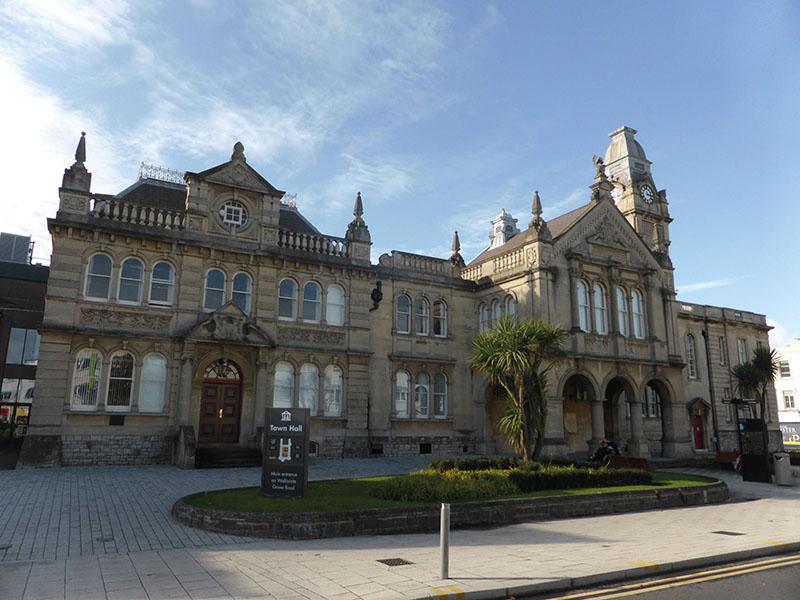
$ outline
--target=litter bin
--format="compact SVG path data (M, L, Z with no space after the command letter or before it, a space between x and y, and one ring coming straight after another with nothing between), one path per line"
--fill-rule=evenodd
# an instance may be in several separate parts
M773 454L773 459L775 474L775 484L778 485L789 486L793 485L790 458L789 454L781 452Z

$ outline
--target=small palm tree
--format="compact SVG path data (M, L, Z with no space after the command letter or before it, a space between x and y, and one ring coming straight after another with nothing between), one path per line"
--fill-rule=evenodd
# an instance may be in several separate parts
M737 365L730 370L735 380L740 397L758 397L762 422L762 433L764 449L764 453L768 454L768 434L766 428L766 417L767 395L769 386L773 380L779 368L779 363L776 351L763 346L757 346L753 352L753 360Z
M560 327L540 320L530 320L515 324L505 317L495 328L479 334L473 341L472 369L485 375L490 382L501 387L506 396L507 405L506 414L498 421L498 426L508 441L526 460L538 457L541 450L547 413L546 402L547 374L554 367L552 362L545 367L545 361L557 358L561 353L561 344L566 334Z

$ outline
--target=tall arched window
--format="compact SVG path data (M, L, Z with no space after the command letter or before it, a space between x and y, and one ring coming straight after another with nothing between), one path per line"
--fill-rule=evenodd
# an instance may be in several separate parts
M303 298L302 317L304 321L320 322L321 318L321 289L318 283L312 281L305 284L303 290Z
M479 331L483 332L487 331L490 327L490 316L489 307L485 304L482 303L479 308Z
M644 319L641 293L637 290L633 290L631 293L631 300L632 320L633 336L640 339L644 337Z
M508 295L505 299L505 313L507 317L508 317L512 324L516 323L517 302L514 296Z
M417 298L415 301L415 333L419 335L429 335L429 313L430 311L427 299L423 298Z
M607 334L606 306L606 298L605 289L598 283L593 284L593 291L595 326L595 331L599 334Z
M141 302L142 283L144 270L142 261L136 258L128 258L122 264L118 292L118 300L121 302L137 304Z
M252 283L251 277L246 273L240 272L234 276L232 284L232 302L246 314L250 314L251 305Z
M624 290L620 287L616 287L615 290L617 309L617 322L619 333L623 336L628 336L628 319L627 296Z
M443 300L439 300L433 303L433 332L435 336L442 337L447 337L447 306Z
M414 410L414 416L420 418L427 418L429 415L429 378L427 374L423 372L417 374L415 387Z
M499 300L492 300L491 309L492 327L497 327L502 319L502 306Z
M447 414L447 377L442 373L437 373L434 378L434 417L445 417Z
M317 405L319 393L319 370L314 364L306 363L301 366L300 374L299 397L299 404L300 408L309 408L312 415L317 414Z
M85 297L100 300L108 300L110 289L112 262L110 257L104 254L96 254L90 258L87 273L87 278L85 292Z
M226 277L224 272L219 269L212 269L207 272L205 280L204 310L215 310L223 305L225 300L225 281Z
M152 271L151 279L149 303L161 305L171 305L173 301L175 274L174 269L170 263L162 261L155 264Z
M144 358L140 380L138 405L141 412L151 412L158 413L163 412L164 408L167 374L167 362L165 357L159 354L149 354Z
M282 280L279 285L279 298L278 315L280 319L285 319L294 320L297 316L297 293L298 289L295 281L287 278Z
M106 409L110 411L117 410L129 410L131 402L131 396L133 384L134 366L134 359L131 353L122 351L114 354L110 360L108 373L108 385L106 401Z
M403 294L397 297L396 312L396 329L398 333L410 333L410 327L411 317L410 313L411 307L411 302L408 296Z
M693 335L687 334L685 337L685 345L688 374L689 379L697 379L697 369L695 347L695 341Z
M328 325L342 326L344 323L344 290L338 285L330 285L326 291L326 321Z
M273 394L273 407L278 408L291 408L293 405L294 389L294 368L292 364L287 362L278 362L275 367Z
M402 418L409 418L410 377L407 371L403 370L397 370L395 377L395 386L394 409L395 416Z
M586 284L583 280L578 280L576 283L576 292L578 311L578 324L581 330L587 332L590 330L590 306L588 288Z
M73 409L92 409L97 406L98 396L98 391L102 373L102 356L98 351L91 349L86 349L81 351L76 355L73 372L70 404Z
M342 415L342 385L343 379L341 370L338 366L330 365L325 369L324 378L324 415L333 417Z

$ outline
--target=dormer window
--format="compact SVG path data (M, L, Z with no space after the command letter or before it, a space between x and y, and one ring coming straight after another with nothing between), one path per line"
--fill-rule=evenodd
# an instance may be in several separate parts
M248 215L247 210L240 202L234 201L228 201L221 206L219 214L223 224L232 228L241 228L247 223Z

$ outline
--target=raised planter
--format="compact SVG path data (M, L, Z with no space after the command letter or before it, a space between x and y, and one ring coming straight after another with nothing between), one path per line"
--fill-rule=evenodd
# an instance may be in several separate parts
M408 508L373 509L332 512L272 513L226 511L191 506L186 501L207 492L183 497L175 503L171 511L174 518L186 525L209 531L234 535L297 540L322 538L439 531L439 505ZM729 496L728 487L722 482L718 481L705 486L614 492L581 496L566 496L535 498L524 498L456 503L451 505L451 528L469 528L506 525L512 523L593 516L726 502Z

